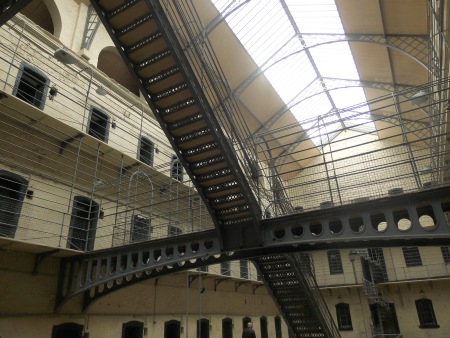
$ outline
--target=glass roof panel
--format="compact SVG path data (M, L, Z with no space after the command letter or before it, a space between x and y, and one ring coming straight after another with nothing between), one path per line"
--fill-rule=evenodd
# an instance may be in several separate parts
M344 127L356 129L365 121L364 130L374 129L370 119L367 105L363 105L349 114L345 114L345 108L366 101L363 89L359 87L350 87L344 90L331 90L327 93L325 83L323 86L319 79L328 78L358 80L359 76L348 43L344 41L317 45L317 39L311 38L308 46L308 34L340 35L345 33L334 0L285 0L283 4L274 0L259 0L246 3L226 18L228 24L271 83L274 88L305 130L312 128L320 118L327 114L325 128L311 129L308 133L317 146L326 141L321 134L324 129L333 136ZM229 0L212 0L219 10L234 2Z

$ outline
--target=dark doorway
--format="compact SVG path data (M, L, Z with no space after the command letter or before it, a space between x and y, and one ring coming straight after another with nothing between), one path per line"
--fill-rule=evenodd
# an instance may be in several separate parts
M233 328L232 319L230 318L224 318L222 321L222 338L233 338Z
M197 338L209 338L210 332L209 324L209 320L203 318L199 320L197 320Z
M73 249L85 251L89 251L93 250L97 225L99 206L96 202L86 197L80 196L76 196L74 199L69 231L67 247Z
M268 335L268 331L267 318L265 317L261 317L260 320L260 326L261 334L261 338L269 338Z
M386 306L382 306L379 304L370 304L370 308L374 327L376 331L385 334L400 334L400 331L396 314L394 303L390 303Z
M173 320L165 322L164 331L164 338L180 338L180 330L181 326L180 321Z
M242 320L243 325L242 329L246 328L248 323L251 322L251 318L249 317L244 317Z
M122 327L122 338L143 338L143 331L144 325L142 322L134 321L129 321L131 322L124 323Z
M0 170L0 236L5 237L14 238L18 224L24 198L28 185L28 181L18 175L5 171Z
M52 334L51 338L82 338L83 330L83 325L78 324L74 323L65 323L59 325L53 326Z

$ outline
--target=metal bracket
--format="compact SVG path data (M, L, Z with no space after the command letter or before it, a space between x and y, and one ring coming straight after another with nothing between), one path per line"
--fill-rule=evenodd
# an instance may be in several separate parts
M259 288L265 285L263 284L255 284L252 286L253 290L253 295L255 295L255 291Z
M56 250L53 250L38 254L36 256L35 262L32 274L33 276L37 275L37 270L38 266L42 263L43 260L49 256L53 255L52 254L61 251L58 249L54 249Z
M61 142L60 147L59 154L62 155L65 149L69 144L78 139L80 139L85 135L81 133L79 133L79 134Z
M225 280L229 280L229 278L222 278L220 279L215 279L214 282L214 291L217 291L218 284L219 286L221 283L227 281Z
M250 283L250 281L242 281L238 282L235 282L235 290L237 293L238 288L244 284Z

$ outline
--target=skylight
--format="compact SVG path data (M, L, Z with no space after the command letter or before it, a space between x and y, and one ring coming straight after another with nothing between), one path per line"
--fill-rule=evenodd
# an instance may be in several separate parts
M360 105L355 109L346 109L367 101L362 87L327 88L327 83L341 79L358 81L359 77L348 43L344 41L337 43L328 41L336 41L345 33L334 0L284 0L285 8L279 0L258 0L248 2L226 17L226 21L288 107L316 145L327 142L344 129L349 128L365 132L374 130L367 105ZM217 9L222 13L234 1L226 0L212 0Z

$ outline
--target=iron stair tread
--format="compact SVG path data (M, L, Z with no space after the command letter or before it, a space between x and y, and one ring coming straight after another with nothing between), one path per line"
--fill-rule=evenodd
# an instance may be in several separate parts
M196 130L189 134L181 136L182 137L175 138L175 142L180 150L185 150L196 147L208 143L210 143L215 140L209 128L203 128L205 129Z
M176 137L180 137L188 134L195 130L203 129L208 127L206 120L202 114L199 111L198 113L190 116L181 120L179 120L169 125L168 127L172 134ZM218 144L215 142L216 146Z
M192 98L187 100L181 101L176 103L172 106L161 110L159 113L165 122L170 124L183 119L187 117L198 113L199 109L194 99Z
M236 183L236 181L234 177L231 172L231 168L227 168L199 176L197 176L197 179L199 183L202 187L208 187L220 185L220 184L231 183L231 182Z
M174 66L150 77L142 79L143 84L149 93L158 92L162 91L168 88L174 83L181 83L184 79L177 66Z
M215 198L223 196L240 191L236 181L230 181L232 182L228 182L220 184L207 187L203 189L203 190L205 194L208 198Z
M134 42L139 40L141 37L146 35L150 32L156 31L156 23L153 19L153 16L150 12L146 11L138 17L132 20L128 20L132 18L126 18L122 24L116 26L110 23L114 30L115 36L122 39L120 40L126 44L130 44Z
M228 164L226 163L224 158L222 154L218 154L220 155L210 157L206 157L202 158L197 161L193 162L189 161L189 163L191 170L197 175L201 174L200 175L211 172L226 168L228 167Z
M151 95L152 101L159 109L163 109L167 108L180 101L186 100L192 98L192 94L187 83L183 82L175 85L163 91L158 93L154 93Z
M131 39L125 40L123 38L123 42L127 44L124 46L124 52L133 63L138 63L146 59L148 56L164 50L168 49L168 46L162 35L160 31L156 31L149 34L140 39L135 41L131 41Z
M169 49L167 49L151 55L147 58L134 64L135 71L137 72L141 79L148 78L160 73L161 69L167 69L176 66L176 62L174 58Z
M149 12L148 8L144 1L140 0L131 0L123 3L118 6L111 9L108 9L110 5L107 7L102 7L106 10L105 17L111 25L117 27L125 24L128 22L135 20L139 17L144 13Z
M112 20L115 16L122 14L123 12L136 5L139 3L144 3L144 1L142 0L131 0L123 1L117 0L113 0L111 1L99 1L99 5L100 3L105 12L105 17L108 21Z
M218 156L222 154L220 150L216 141L214 141L209 143L201 145L202 146L191 148L182 152L184 158L189 162L196 162L204 159L207 158Z
M211 205L217 210L225 209L241 205L246 204L246 200L241 192L238 193L229 195L222 197L216 198L211 200Z

